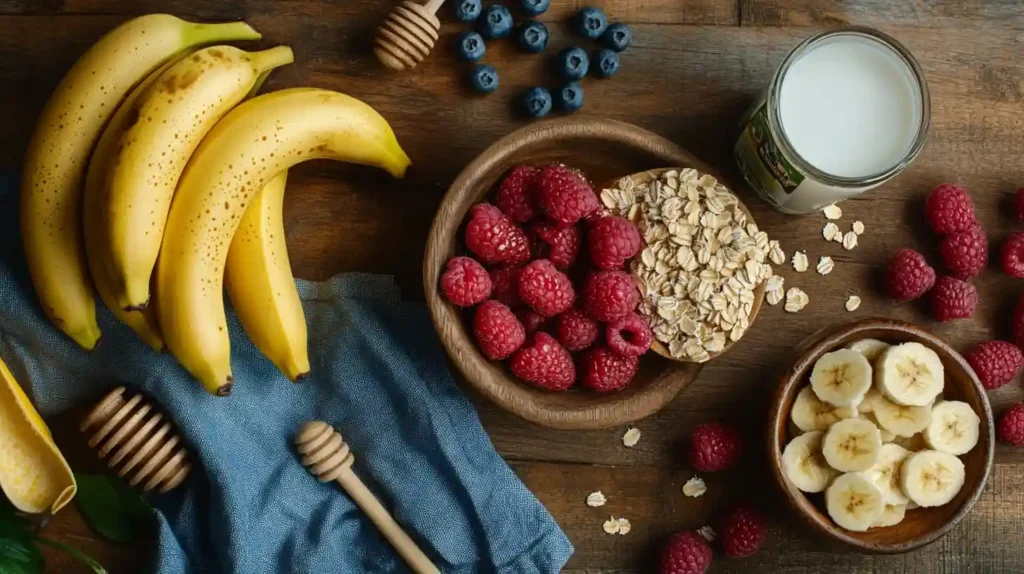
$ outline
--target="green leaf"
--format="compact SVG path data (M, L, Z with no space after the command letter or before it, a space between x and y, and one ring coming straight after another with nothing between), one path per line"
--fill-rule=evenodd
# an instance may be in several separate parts
M150 506L121 479L104 475L75 474L79 492L75 499L80 512L93 529L102 536L116 542L124 543L133 541L140 532L146 532L151 526L154 514Z
M42 556L33 544L34 536L31 530L31 523L26 519L18 514L13 505L0 492L0 573L7 574L37 574L42 572L43 564Z

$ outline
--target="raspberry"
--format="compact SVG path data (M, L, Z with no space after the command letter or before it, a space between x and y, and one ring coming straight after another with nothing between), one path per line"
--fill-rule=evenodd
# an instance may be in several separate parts
M736 429L721 422L713 422L699 425L694 428L691 437L689 456L690 465L696 470L703 472L716 472L731 468L738 462L742 449L740 435Z
M590 259L598 269L620 269L626 262L637 254L641 247L641 240L639 232L634 224L622 217L605 216L595 218L588 222L588 229L587 236Z
M567 275L557 270L549 260L538 259L524 267L520 276L519 285L519 293L523 301L539 314L545 317L552 317L561 313L573 305L575 294L570 280Z
M596 195L588 183L577 173L563 166L552 165L542 168L538 176L537 189L538 202L547 217L558 224L571 225L600 209L600 204Z
M508 357L523 345L526 337L524 327L508 307L497 301L490 300L481 304L477 309L474 319L474 333L483 354L488 358L494 360L501 360Z
M518 291L519 279L522 269L518 267L507 267L493 270L490 273L493 286L492 293L492 298L502 303L511 308L517 307L523 304Z
M1015 446L1020 446L1024 445L1024 404L1017 404L1010 407L1001 417L998 424L997 434L1000 441L1008 443Z
M511 220L492 205L484 203L473 207L471 211L471 219L467 226L465 237L466 245L484 264L520 265L530 260L529 243L525 233Z
M1014 312L1012 325L1013 339L1022 350L1024 350L1024 295L1022 295L1019 300Z
M570 308L557 317L557 338L562 345L570 351L580 351L592 345L598 339L600 327L598 323L581 310L577 308Z
M931 307L934 318L941 322L970 317L975 311L978 301L978 294L974 285L952 277L942 276L937 279L931 294Z
M955 232L945 237L940 244L940 253L945 265L957 278L965 280L978 275L987 264L988 258L988 243L986 235L979 226L975 225L965 231Z
M636 308L640 300L640 293L632 277L627 273L620 271L601 271L591 275L588 279L585 286L585 308L588 314L595 319L605 322L611 322L626 316Z
M519 308L514 313L519 320L523 325L527 335L531 335L537 331L543 329L545 326L546 318L540 315L528 308Z
M534 336L532 344L519 350L510 362L510 368L516 376L541 388L553 391L563 391L567 389L573 384L576 374L571 355L549 334L542 332L537 332Z
M653 335L648 322L637 313L630 313L624 317L609 324L606 329L606 338L608 346L618 354L628 356L639 356L647 352L653 342Z
M901 249L888 262L885 271L885 290L887 295L892 298L905 301L915 299L923 295L933 287L936 278L935 271L927 263L922 254L910 249Z
M1020 278L1024 278L1024 232L1014 232L1007 238L1002 247L1001 254L1001 265L1004 272L1013 277Z
M1024 354L1016 345L1002 341L989 341L977 345L964 356L974 370L985 389L990 390L998 389L1013 380L1024 366Z
M673 535L661 552L659 574L702 574L706 572L712 561L713 552L704 537L694 532L684 531Z
M637 357L630 357L621 355L604 346L598 346L584 353L580 360L581 380L582 384L599 392L619 390L627 386L631 381L636 372L639 361Z
M580 232L577 226L560 227L550 222L543 221L534 223L531 229L536 238L534 242L536 257L549 259L559 270L566 270L576 261L580 246Z
M967 230L976 223L974 207L971 199L963 189L953 184L942 184L935 188L928 196L925 207L925 214L934 231L939 234L943 235Z
M1024 187L1018 189L1015 195L1014 200L1014 210L1016 218L1021 221L1024 221Z
M752 508L745 505L738 505L731 509L723 518L719 529L723 548L727 557L734 558L742 558L752 556L763 545L767 538L767 527L763 516Z
M446 298L454 304L463 307L468 307L487 300L492 290L492 282L490 276L480 263L468 257L457 257L450 260L447 265L447 269L441 278L441 286Z
M501 183L496 194L495 204L503 213L514 221L520 223L525 223L533 219L536 214L534 209L536 180L539 170L531 166L521 165L513 168Z

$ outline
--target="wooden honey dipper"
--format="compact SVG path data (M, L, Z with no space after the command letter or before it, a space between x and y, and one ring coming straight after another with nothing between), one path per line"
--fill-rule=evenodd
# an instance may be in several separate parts
M80 432L89 433L94 432L88 442L89 446L96 449L100 459L108 458L107 463L110 468L117 468L118 477L126 477L130 486L139 486L144 493L157 488L159 492L165 493L180 485L188 475L192 468L187 452L172 424L140 393L128 400L124 397L125 387L118 387L101 400L87 416L80 426Z
M445 0L431 0L422 5L412 1L406 0L397 5L385 21L378 28L374 46L374 52L381 63L388 68L398 71L412 68L427 57L439 38L440 21L435 14Z
M296 446L302 457L302 463L322 482L337 481L377 527L416 574L435 574L440 572L353 471L354 455L339 433L326 423L318 421L306 423L295 437Z

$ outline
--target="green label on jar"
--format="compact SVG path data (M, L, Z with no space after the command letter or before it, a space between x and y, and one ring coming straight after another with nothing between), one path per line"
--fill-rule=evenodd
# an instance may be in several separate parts
M804 176L783 157L771 134L767 116L766 106L763 102L749 117L737 142L734 151L738 166L747 182L765 199L774 204L778 205L804 181Z

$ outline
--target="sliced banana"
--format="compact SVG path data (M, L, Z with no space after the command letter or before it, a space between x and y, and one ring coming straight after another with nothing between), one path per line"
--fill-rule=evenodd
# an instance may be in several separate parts
M905 505L910 499L902 492L900 477L902 465L906 458L913 453L896 444L886 444L881 447L878 459L874 465L864 472L865 476L881 490L885 504L896 505Z
M784 450L782 457L782 467L783 473L789 481L801 491L811 493L823 492L837 472L828 465L822 453L822 442L824 433L820 431L812 431L801 435L791 440Z
M882 516L879 520L872 524L871 528L876 528L892 526L900 523L905 518L905 514L907 509L907 505L901 504L900 505L886 504Z
M811 375L811 386L819 399L837 407L853 407L860 403L872 385L872 366L862 354L848 349L841 349L824 355L815 363Z
M824 431L836 422L843 419L858 417L858 412L857 408L843 407L836 407L820 400L809 385L799 392L793 404L791 411L791 421L802 431Z
M835 523L841 527L851 531L864 532L882 518L885 507L882 492L869 480L861 473L855 473L844 474L835 479L828 488L825 495L827 512Z
M967 403L959 401L943 401L936 404L932 410L930 423L923 430L923 437L928 446L933 449L955 455L961 455L970 451L978 443L980 434L980 418Z
M857 406L858 413L868 413L874 411L874 404L882 395L880 391L876 387L872 386L866 393L861 402Z
M934 450L926 450L907 456L901 470L901 486L908 498L922 507L940 506L952 501L965 483L965 468L960 459L951 454Z
M860 418L864 418L876 425L879 429L880 437L883 444L891 442L897 438L896 435L888 431L880 426L873 412L867 412L860 415Z
M890 346L889 344L876 339L866 338L851 343L845 348L861 353L866 359L873 364Z
M831 426L824 437L822 444L823 454L828 464L837 470L844 472L864 471L870 468L877 462L882 445L879 431L875 424L863 418L850 418L838 422Z
M910 437L925 430L929 425L932 419L932 408L930 404L923 406L908 406L896 404L883 396L878 396L873 405L873 415L879 426L895 435L903 437Z
M944 370L942 362L934 351L919 343L909 342L890 347L882 354L875 366L875 383L885 396L897 404L909 406L924 406L930 404L943 389L944 381Z

